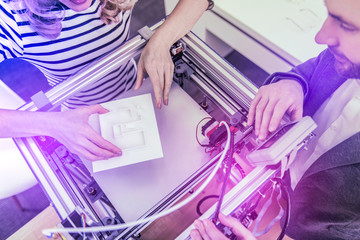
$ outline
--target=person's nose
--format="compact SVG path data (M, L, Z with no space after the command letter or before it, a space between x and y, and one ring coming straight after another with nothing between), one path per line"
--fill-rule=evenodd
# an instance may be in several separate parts
M337 46L338 44L338 39L336 33L336 28L335 30L333 19L330 18L332 17L328 17L325 21L318 33L317 33L315 37L315 41L319 44L325 44L329 46Z

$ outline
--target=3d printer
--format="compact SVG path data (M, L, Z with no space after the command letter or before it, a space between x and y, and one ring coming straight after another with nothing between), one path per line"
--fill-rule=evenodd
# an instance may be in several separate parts
M311 132L317 125L308 117L296 123L290 123L284 120L282 127L264 141L258 141L251 128L246 126L246 117L250 103L257 90L256 86L193 34L189 33L172 47L171 52L175 66L174 81L171 91L169 106L155 112L164 153L164 157L147 162L99 172L92 172L91 164L68 151L62 144L51 138L44 136L15 139L16 143L62 220L58 227L79 228L83 227L116 226L112 229L84 233L80 230L62 234L68 239L175 239L188 239L191 224L196 217L196 212L192 213L175 228L174 219L170 219L166 226L157 227L152 217L162 213L192 195L213 170L217 164L228 138L224 129L218 123L224 121L231 125L232 152L238 156L230 165L222 164L217 174L219 186L224 179L229 179L230 190L221 192L222 205L216 204L208 209L200 218L213 218L217 210L235 216L247 227L256 217L255 204L259 195L266 193L281 176L292 153L302 148L312 136ZM123 61L127 61L138 56L152 32L160 23L150 29L146 28L142 29L139 34L105 56L91 64L64 82L45 93L46 100L43 104L31 102L23 106L21 110L36 111L43 110L52 111L76 92L100 78L115 68ZM122 98L138 94L153 92L148 80L138 91L126 93ZM142 219L150 219L128 227L115 227L121 224ZM223 232L231 237L229 230L219 225Z

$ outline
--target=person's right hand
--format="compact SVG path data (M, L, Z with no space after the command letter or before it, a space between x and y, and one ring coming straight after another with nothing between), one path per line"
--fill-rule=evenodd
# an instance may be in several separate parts
M260 140L264 140L267 136L269 132L273 132L277 129L284 114L288 113L292 121L298 120L302 117L304 96L302 87L296 80L280 80L278 82L262 86L251 103L249 110L247 125L250 126L254 124L255 134Z
M162 102L163 101L165 105L168 105L169 99L170 88L173 82L174 64L171 58L170 52L170 48L171 44L164 42L161 34L157 31L150 39L145 47L142 52L139 60L137 68L138 68L136 82L134 88L135 90L139 89L143 82L146 71L152 84L155 100L155 106L161 110Z
M69 151L91 161L106 159L122 155L121 149L106 140L91 127L88 122L90 115L107 113L108 111L100 105L93 105L63 112L55 113L53 123L50 132L50 136L55 138L67 147Z
M196 228L191 231L190 235L192 240L227 240L228 238L218 229L216 227L210 219L206 219L203 221L199 220L195 220L194 224ZM230 228L232 232L236 235L238 240L256 240L252 233L246 228L235 218L230 216L226 216L221 213L219 215L219 219L222 224Z

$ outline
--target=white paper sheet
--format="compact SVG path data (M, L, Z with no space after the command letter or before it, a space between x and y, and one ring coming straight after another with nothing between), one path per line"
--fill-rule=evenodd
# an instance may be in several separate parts
M93 172L97 172L138 163L158 158L162 158L163 156L162 148L153 105L151 94L145 94L136 96L109 102L101 104L102 106L110 111L109 113L99 115L99 119L101 134L104 138L120 148L123 152L122 156L100 161L96 161L92 163Z

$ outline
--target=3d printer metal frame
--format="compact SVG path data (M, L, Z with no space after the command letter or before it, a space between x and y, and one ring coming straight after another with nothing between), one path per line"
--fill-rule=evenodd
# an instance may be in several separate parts
M214 104L216 108L220 109L229 120L233 115L240 113L241 136L248 135L250 129L245 127L245 120L251 100L255 95L258 88L193 34L189 33L179 41L187 46L182 53L181 59L191 70L190 80ZM94 222L100 222L104 216L114 217L117 212L109 213L109 207L112 212L111 203L106 207L101 204L95 204L83 192L78 185L78 177L74 177L74 172L85 175L84 180L89 185L93 184L92 180L87 178L86 170L79 168L70 170L62 166L65 158L46 156L39 145L39 138L15 138L16 143L61 218L64 219L76 209L85 212ZM62 83L48 91L45 95L49 101L50 105L48 111L55 109L64 101L83 88L105 75L121 62L137 57L146 43L146 39L138 35L105 56L95 61ZM155 214L168 207L183 196L194 186L204 179L212 169L215 164L215 160L211 160L191 176L186 181L171 192L168 196L147 212L144 216ZM275 174L277 170L264 167L257 167L247 177L240 182L242 194L237 186L232 190L236 195L241 194L244 199L253 192L265 181ZM135 236L150 223L119 231L117 239L124 239ZM41 110L33 102L29 102L18 110L37 111ZM161 22L151 27L154 32ZM100 239L98 235L93 235L93 239ZM107 236L101 236L104 240Z

